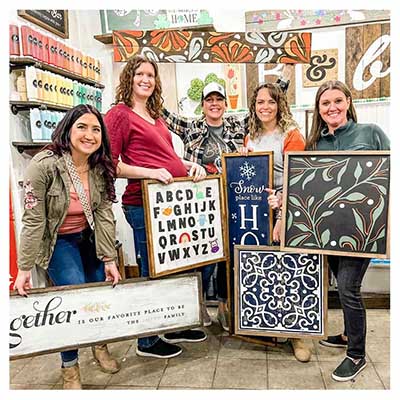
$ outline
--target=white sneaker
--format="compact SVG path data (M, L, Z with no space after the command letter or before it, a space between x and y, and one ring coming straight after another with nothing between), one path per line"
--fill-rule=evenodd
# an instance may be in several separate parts
M228 318L227 311L223 312L220 312L219 308L218 310L217 319L220 323L222 327L225 331L229 331Z
M203 304L202 307L203 327L208 327L212 325L212 321L210 315L208 313L207 308L205 304Z

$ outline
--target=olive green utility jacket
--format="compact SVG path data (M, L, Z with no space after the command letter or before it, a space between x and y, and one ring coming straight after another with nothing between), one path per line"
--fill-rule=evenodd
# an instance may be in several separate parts
M70 180L64 159L56 155L50 150L44 150L33 157L25 173L24 182L24 211L22 219L23 227L21 232L18 256L18 269L23 270L30 270L35 266L47 269L57 238L58 231L67 214L70 201ZM101 260L105 257L112 260L116 260L115 239L115 221L112 209L112 202L108 200L101 166L97 166L89 171L89 179L90 201L95 223L95 241L97 257Z

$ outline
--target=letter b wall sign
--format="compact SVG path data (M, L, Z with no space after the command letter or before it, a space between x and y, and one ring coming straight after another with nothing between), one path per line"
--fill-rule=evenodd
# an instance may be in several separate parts
M233 258L233 253L234 245L269 245L271 242L270 238L272 230L272 217L267 199L268 194L264 189L272 187L273 177L273 152L256 152L246 156L242 156L235 154L223 154L223 170L225 191L226 193L229 248L231 257Z

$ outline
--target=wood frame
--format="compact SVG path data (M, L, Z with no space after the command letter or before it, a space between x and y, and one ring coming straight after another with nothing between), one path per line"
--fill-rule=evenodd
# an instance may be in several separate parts
M64 30L65 32L59 30L47 24L43 21L42 20L31 15L26 12L28 10L17 10L18 16L19 16L39 26L44 29L53 33L65 39L69 39L69 33L68 14L68 10L58 10L63 12L64 20Z
M159 272L156 268L156 264L153 250L154 246L154 231L150 215L149 186L155 184L160 185L160 182L156 180L142 180L142 190L144 202L145 223L147 235L147 243L149 266L149 272L151 277L158 277L165 276L170 274L204 266L219 262L220 261L225 261L228 253L228 248L225 240L224 239L224 233L226 230L226 218L225 201L223 196L222 183L222 178L218 175L211 175L196 184L202 184L210 180L218 180L220 210L222 249L222 256L204 261L193 263L189 263L184 266L168 269L169 270ZM170 184L169 187L175 183L184 182L192 182L194 177L183 177L181 178L174 178L174 183Z
M287 237L286 233L287 211L288 206L287 202L288 194L288 184L290 172L289 171L289 160L291 156L328 156L332 157L339 156L366 156L371 155L386 156L390 157L390 151L383 150L379 151L314 151L292 152L288 152L285 157L284 176L284 183L282 213L282 238L280 247L281 251L316 254L336 255L372 258L381 258L386 259L390 258L390 202L388 196L387 203L388 214L387 221L386 249L385 254L372 253L368 252L355 252L316 248L299 246L291 247L286 246L286 241ZM389 188L390 186L390 179L389 181Z
M227 286L227 299L228 309L230 310L229 317L229 333L233 335L233 321L235 313L234 312L234 300L232 300L232 286L234 283L231 274L231 269L233 269L234 254L231 254L230 249L229 236L230 238L229 229L228 200L228 186L226 170L226 158L239 157L249 157L258 155L265 156L265 155L269 156L269 169L270 173L268 177L269 187L272 188L273 176L273 152L253 152L247 156L242 156L238 153L222 153L222 166L224 173L222 174L224 190L224 195L226 211L226 237L225 241L227 244L228 248L226 264ZM270 233L269 242L272 243L273 219L270 213L269 229Z
M236 311L234 329L236 335L252 335L266 337L304 338L322 339L327 337L328 325L328 268L325 256L320 255L322 279L322 299L321 308L323 313L321 321L322 334L308 333L282 333L278 331L270 331L269 335L267 330L262 331L260 330L250 329L244 330L239 327L239 302L238 289L239 255L240 251L252 251L281 252L279 246L235 246L234 263L234 279L235 301L235 309ZM290 255L294 253L286 253Z
M201 305L203 302L201 276L199 272L196 272L177 276L164 278L159 280L151 280L147 278L141 278L129 279L121 282L113 289L110 282L91 283L80 285L74 285L35 289L29 290L29 296L30 302L38 307L39 301L46 294L55 295L63 293L68 295L71 291L76 291L77 304L81 307L75 317L71 317L71 319L76 319L84 317L89 318L84 312L89 312L89 315L100 316L103 314L106 320L105 312L114 313L108 315L115 315L115 304L104 304L103 298L108 299L104 296L105 291L112 291L111 297L121 297L128 292L134 297L132 291L136 285L148 286L145 290L149 290L152 294L155 292L153 286L162 285L166 285L168 292L174 295L176 291L170 291L167 286L169 281L176 281L177 290L182 289L184 283L196 283L197 297L193 301L198 304L198 309L195 314L190 315L190 319L196 322L180 326L171 322L170 327L160 329L146 330L139 334L125 334L118 336L116 331L114 336L95 340L82 338L76 343L64 346L57 346L43 350L14 355L10 355L10 360L12 360L73 349L90 346L96 344L108 343L175 331L182 328L187 329L198 327L202 325L202 318ZM13 291L10 295L10 310L12 306L11 300L14 298L21 303L28 302L28 300L18 295L17 291ZM94 298L94 304L88 294L92 290L100 289L97 298L102 298L102 304L97 303ZM76 321L72 321L69 328L79 332L79 326L86 326L85 322L81 325ZM113 328L118 329L122 323L130 324L126 321L108 322L108 325L113 324ZM87 324L89 329L97 329L97 331L105 331L104 326L99 326ZM126 309L122 308L121 313L125 313L133 311L131 308ZM118 298L115 302L117 304L127 304ZM132 332L134 328L128 327L124 332L128 331ZM23 315L28 315L24 320L29 318L29 314L25 311ZM44 318L44 309L40 313L42 318ZM19 332L10 329L10 341L12 332ZM53 321L58 319L54 311L54 316ZM185 308L186 313L193 311ZM186 288L184 293L190 294ZM93 307L88 311L85 307ZM181 296L176 301L182 301ZM60 310L65 315L68 312ZM39 329L45 328L40 325ZM10 315L10 320L14 317ZM48 311L56 310L54 308ZM131 307L128 303L127 307ZM35 308L36 312L39 310ZM66 302L68 306L68 300Z

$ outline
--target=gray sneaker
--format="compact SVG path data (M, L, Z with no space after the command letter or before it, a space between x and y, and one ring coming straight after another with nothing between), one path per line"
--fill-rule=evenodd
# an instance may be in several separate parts
M219 308L218 310L217 319L220 323L222 327L225 331L229 331L228 318L227 312L220 312Z
M212 321L210 315L208 313L207 308L205 304L203 304L202 307L203 327L208 327L212 325Z

